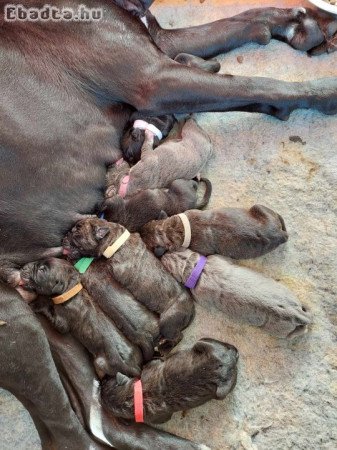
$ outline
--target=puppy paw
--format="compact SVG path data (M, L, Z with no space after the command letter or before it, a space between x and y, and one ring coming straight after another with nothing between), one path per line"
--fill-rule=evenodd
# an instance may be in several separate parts
M276 337L291 339L302 335L308 333L308 326L311 322L311 315L303 305L291 299L288 301L286 300L282 303L277 305L271 313L262 328L270 334Z
M113 197L117 195L117 191L115 186L111 185L113 186L110 186L106 189L105 194L105 198L108 199Z

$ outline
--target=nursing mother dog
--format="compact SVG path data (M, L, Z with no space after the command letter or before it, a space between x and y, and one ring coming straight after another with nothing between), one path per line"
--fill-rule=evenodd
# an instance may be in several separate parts
M30 412L40 435L43 448L66 449L97 449L106 445L95 441L93 436L106 436L117 449L201 449L201 445L143 425L129 426L103 414L101 423L98 419L99 408L94 408L97 395L92 368L79 344L64 336L56 336L46 323L37 319L15 291L8 286L18 287L20 268L26 263L40 259L59 255L62 237L81 216L94 213L104 199L106 167L114 163L122 156L119 146L121 135L132 113L136 110L145 115L157 115L188 112L241 110L263 112L284 119L296 108L313 108L325 114L337 113L337 77L298 83L291 83L265 78L240 77L211 74L172 61L178 53L187 53L207 58L250 42L265 44L272 38L279 39L302 51L327 50L336 30L334 19L321 16L309 10L264 8L245 12L233 19L225 19L190 30L161 30L152 16L148 15L149 29L134 15L131 3L146 10L150 2L118 2L119 6L108 0L86 1L88 7L103 8L103 19L98 22L5 22L2 10L6 1L0 0L0 162L1 166L0 219L1 290L0 301L1 323L0 332L1 346L0 385L15 394ZM53 6L75 8L81 2L54 0ZM43 7L44 1L20 0L26 6ZM124 10L123 6L131 7L131 12Z

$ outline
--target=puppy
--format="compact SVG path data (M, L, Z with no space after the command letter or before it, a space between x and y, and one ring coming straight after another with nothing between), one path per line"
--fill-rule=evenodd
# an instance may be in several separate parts
M222 208L204 211L192 210L186 211L183 217L177 215L161 220L153 221L142 227L141 235L148 248L155 252L156 256L161 256L166 250L173 251L183 247L196 251L204 255L219 254L237 259L255 258L273 250L288 239L284 221L281 216L270 209L260 205L256 205L248 210L240 208Z
M104 254L107 259L106 265L111 275L123 286L131 292L135 298L150 310L160 315L160 334L162 338L159 345L161 351L169 349L177 343L182 337L181 331L190 323L194 315L194 305L193 300L188 291L181 286L165 269L162 265L147 248L137 233L129 234L122 225L95 218L78 222L65 238L63 243L65 251L72 260L85 256L100 257ZM110 258L109 253L125 236L126 238Z
M136 112L131 115L130 119L126 125L121 141L121 148L123 153L124 159L131 164L135 164L140 160L142 148L145 140L145 131L152 133L153 141L153 147L156 148L159 144L161 140L166 138L176 122L174 115L165 115L156 117L150 116L144 116L137 112ZM187 66L197 68L206 72L215 73L219 71L221 67L220 63L216 59L205 60L199 57L185 53L181 53L176 56L174 60L179 63Z
M142 156L140 161L130 169L128 162L121 160L108 168L107 179L107 187L106 196L111 197L118 194L123 197L130 197L145 189L154 189L167 187L174 181L178 179L190 180L197 176L205 166L212 154L212 145L208 136L197 124L192 118L179 124L180 129L177 132L178 138L170 137L153 151L154 138L146 132L146 138L142 150Z
M124 199L118 195L107 199L102 209L105 215L105 219L109 221L119 223L126 227L131 232L138 231L141 227L150 221L158 218L162 209L169 215L177 214L187 210L196 208L199 209L204 208L208 203L211 195L212 187L210 180L202 178L201 182L205 183L205 193L203 199L198 204L197 193L199 183L193 180L176 180L166 189L149 189L142 191L130 198Z
M234 387L236 382L238 353L234 346L211 339L201 339L189 350L175 352L163 360L154 360L145 366L141 375L144 401L143 405L144 421L152 423L161 423L169 420L174 412L196 407L212 399L223 399ZM103 379L101 395L103 407L108 410L115 416L127 419L134 419L134 387L135 379L131 379L118 373L116 379Z
M274 336L282 338L291 338L307 332L307 326L311 321L310 315L289 289L281 284L250 269L234 265L231 261L221 256L215 255L208 256L203 269L199 278L194 279L190 285L187 281L192 273L198 271L196 266L200 259L200 255L187 249L179 252L167 253L162 257L161 261L165 267L178 281L191 287L191 292L195 300L206 308L211 304L223 312L230 318L251 325L259 327Z
M155 348L159 341L159 318L135 299L133 295L112 278L107 267L106 261L102 259L93 262L85 273L81 277L81 281L84 287L106 315L112 320L117 327L129 341L138 346L141 350L145 361L151 360L153 356Z
M25 289L34 291L38 294L49 298L38 298L33 307L36 312L40 312L46 316L60 333L70 333L83 344L94 357L94 363L98 374L108 374L112 376L120 371L131 376L137 376L140 372L142 364L142 356L140 350L125 339L123 335L117 330L113 324L98 307L84 288L67 301L61 304L54 304L50 297L54 298L67 292L80 282L80 275L72 265L64 260L51 258L49 259L26 264L21 271L21 276Z
M152 133L154 148L158 146L161 140L166 138L171 130L176 121L175 117L172 115L165 115L156 117L152 116L144 116L135 111L131 116L125 127L121 141L121 147L124 159L131 164L135 164L141 159L141 152L145 139L145 131Z

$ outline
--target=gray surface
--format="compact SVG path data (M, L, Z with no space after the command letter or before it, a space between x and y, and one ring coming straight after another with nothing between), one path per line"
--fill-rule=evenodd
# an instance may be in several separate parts
M1 434L0 447L1 450L41 450L40 440L36 431L33 423L28 413L18 401L8 392L0 389L0 436Z
M198 122L210 133L217 154L208 169L209 178L213 181L214 193L211 206L250 206L257 202L276 209L285 218L290 236L288 243L267 256L245 264L287 284L314 314L314 323L305 337L290 341L277 340L253 328L232 323L215 310L203 310L198 307L196 320L187 331L182 347L201 337L208 336L227 341L237 346L241 354L237 387L225 401L213 401L184 415L178 414L162 428L185 437L207 444L214 449L277 450L295 449L312 450L322 449L333 450L337 448L337 366L336 329L337 319L336 292L337 126L337 118L306 111L297 111L284 123L263 115L239 113L198 114ZM253 45L247 46L221 58L223 73L261 75L291 80L298 80L337 75L337 54L312 59L291 49L282 43L273 42L264 48ZM0 390L0 414L1 450L40 448L25 413ZM219 6L219 2L212 8L210 2L188 4L179 8L179 19L176 7L167 7L160 2L156 10L162 19L174 26L200 23L230 15L244 7ZM291 142L290 136L299 136L305 144ZM239 55L244 56L241 65L237 59Z

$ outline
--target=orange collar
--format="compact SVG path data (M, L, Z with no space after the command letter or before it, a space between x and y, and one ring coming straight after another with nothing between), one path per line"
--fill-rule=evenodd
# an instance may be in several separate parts
M63 294L52 298L54 304L61 304L66 302L72 298L77 294L83 289L83 287L81 283L79 283L76 285L68 291L64 293Z

